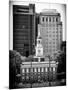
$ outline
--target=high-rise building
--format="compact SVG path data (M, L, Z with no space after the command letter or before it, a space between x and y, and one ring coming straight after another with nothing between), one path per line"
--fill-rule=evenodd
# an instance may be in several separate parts
M21 55L28 56L32 54L33 54L33 47L34 49L33 43L35 43L35 5L33 4L29 4L29 6L19 5L13 5L13 50L15 50L19 52L20 52Z
M59 13L54 9L55 10L50 9L52 10L45 10L40 13L39 19L40 21L38 27L42 29L41 30L42 44L44 49L43 48L44 52L44 55L50 54L48 55L53 55L56 51L61 49L62 37L62 24L61 20L60 13Z
M66 55L66 41L62 41L61 48L61 49Z

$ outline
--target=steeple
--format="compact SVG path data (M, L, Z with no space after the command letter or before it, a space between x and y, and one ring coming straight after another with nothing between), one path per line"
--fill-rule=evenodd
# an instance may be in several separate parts
M37 43L35 48L36 50L36 56L38 57L42 57L43 55L43 51L42 40L40 31L41 29L39 24L38 26L38 30Z
M43 39L41 37L40 30L40 28L41 30L40 25L38 25L38 34L37 39Z
M38 36L40 36L40 28L38 28Z

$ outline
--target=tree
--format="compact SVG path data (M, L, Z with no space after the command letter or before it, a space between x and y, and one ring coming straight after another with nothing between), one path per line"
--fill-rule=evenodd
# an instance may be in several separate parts
M28 57L29 61L33 61L33 55L31 55Z
M20 73L20 68L21 60L21 56L18 52L14 50L10 50L9 53L9 85L10 83L9 88L15 88L15 86L16 88L15 83L19 81L18 80L16 76L16 75Z
M62 51L58 50L60 51L57 51L54 55L54 60L58 62L59 62L58 67L58 72L66 72L66 54Z
M15 55L15 51L11 51L10 49L9 54L9 87L10 89L15 88L16 75L16 68Z

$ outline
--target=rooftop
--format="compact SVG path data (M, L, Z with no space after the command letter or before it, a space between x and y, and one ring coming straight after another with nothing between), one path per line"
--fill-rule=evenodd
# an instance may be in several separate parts
M56 9L44 9L43 8L42 13L58 13Z
M56 9L43 9L40 13L40 15L60 15Z

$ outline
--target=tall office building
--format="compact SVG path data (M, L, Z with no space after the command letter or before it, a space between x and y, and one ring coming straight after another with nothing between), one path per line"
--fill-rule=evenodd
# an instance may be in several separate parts
M35 5L33 4L29 4L29 6L19 5L13 5L13 50L15 50L19 52L20 52L21 55L28 56L32 54L33 54L33 47L34 49L33 43L35 43Z
M41 30L42 44L44 49L43 48L44 52L44 55L48 55L46 54L52 55L58 50L60 50L62 41L62 24L61 20L60 13L58 13L55 9L51 10L53 9L49 10L45 10L41 12L39 17L40 21L38 27L42 29Z

